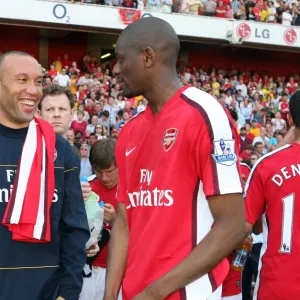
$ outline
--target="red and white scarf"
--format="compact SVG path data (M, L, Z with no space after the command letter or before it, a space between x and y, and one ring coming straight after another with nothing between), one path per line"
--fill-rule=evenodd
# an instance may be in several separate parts
M53 198L55 185L54 170L55 134L51 125L44 120L36 118L30 122L28 132L24 143L20 161L19 161L12 191L2 222L12 233L12 239L17 241L30 242L51 242L50 210Z

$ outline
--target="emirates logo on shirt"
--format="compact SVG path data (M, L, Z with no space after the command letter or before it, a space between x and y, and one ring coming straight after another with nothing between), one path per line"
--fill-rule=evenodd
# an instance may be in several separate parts
M173 146L176 140L177 134L178 134L178 130L175 128L169 128L171 129L167 129L164 134L162 145L165 151L168 152Z

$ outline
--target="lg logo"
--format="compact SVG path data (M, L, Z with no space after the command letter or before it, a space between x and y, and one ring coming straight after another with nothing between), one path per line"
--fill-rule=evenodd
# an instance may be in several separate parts
M238 37L243 39L244 40L248 39L250 37L251 33L251 29L249 25L245 23L238 25L237 30L236 28L237 35Z
M284 41L289 45L293 45L297 40L297 32L292 28L289 29L284 32Z

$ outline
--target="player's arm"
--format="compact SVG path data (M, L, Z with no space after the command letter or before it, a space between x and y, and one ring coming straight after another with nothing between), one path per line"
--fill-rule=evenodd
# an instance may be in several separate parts
M59 289L59 296L65 299L78 299L81 291L83 278L82 277L82 272L86 259L86 252L85 243L89 240L90 234L85 210L83 201L81 188L79 178L79 160L69 144L67 144L65 154L66 161L65 166L64 191L64 196L62 212L60 219L60 233L61 237L60 250L60 265L62 272Z
M248 179L245 189L245 203L246 221L245 228L247 237L253 230L253 233L258 234L262 232L262 216L265 211L265 199L264 186L262 178L263 161L260 161L252 170Z
M127 138L125 137L126 131L122 131L118 139L116 146L116 162L118 169L118 187L116 197L119 202L118 204L117 215L112 228L109 245L108 263L106 277L106 282L104 300L116 300L118 296L125 271L127 259L128 246L129 232L127 220L126 206L130 203L129 202L126 186L126 171L124 163L125 161L125 150L124 145L126 145Z
M108 265L107 269L106 282L105 293L104 300L113 300L118 298L118 296L123 278L126 266L127 257L127 253L129 234L128 230L125 205L122 203L118 204L117 216L112 229L111 234L109 246Z

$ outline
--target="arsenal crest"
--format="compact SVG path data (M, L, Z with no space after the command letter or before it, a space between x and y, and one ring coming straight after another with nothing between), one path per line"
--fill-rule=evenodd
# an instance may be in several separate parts
M175 143L178 132L179 131L175 128L171 128L166 130L163 138L162 145L165 151L167 152L171 149L174 144Z

